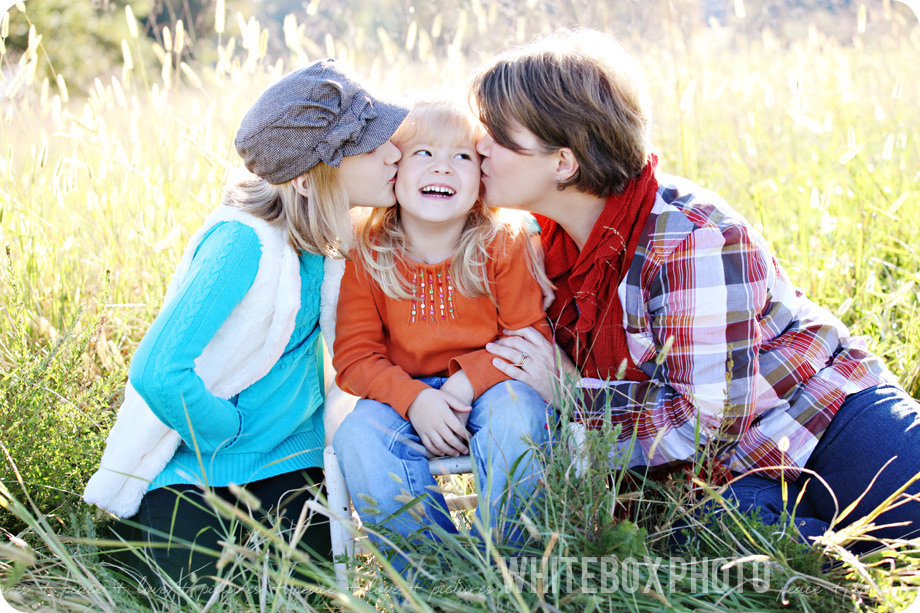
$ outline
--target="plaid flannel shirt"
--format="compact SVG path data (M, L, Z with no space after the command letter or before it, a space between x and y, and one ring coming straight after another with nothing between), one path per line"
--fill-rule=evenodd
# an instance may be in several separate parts
M759 467L767 477L796 479L846 395L883 383L899 384L880 359L868 352L863 339L851 338L846 327L828 311L807 299L790 281L770 251L764 238L718 195L679 178L660 174L658 196L628 273L617 289L623 306L628 348L635 362L651 379L645 383L581 379L583 421L590 427L598 427L603 419L624 426L614 453L632 465L660 466L694 458L704 444L731 470L740 472Z

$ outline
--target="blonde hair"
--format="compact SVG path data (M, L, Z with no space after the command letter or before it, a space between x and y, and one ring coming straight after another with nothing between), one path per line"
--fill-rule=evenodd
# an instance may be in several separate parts
M275 185L250 172L241 169L228 182L222 197L222 204L237 207L272 224L280 225L286 228L290 245L297 250L332 257L345 256L352 245L353 233L349 213L349 202L337 169L320 162L307 172L307 197L295 190L293 180Z
M499 248L509 247L513 239L524 230L523 220L513 223L500 219L498 209L485 207L478 198L466 219L450 263L450 275L458 291L468 297L488 296L494 301L488 278L489 246L501 236L507 236L509 240ZM411 284L397 264L406 260L407 238L400 222L399 204L391 208L373 209L359 225L359 237L356 254L372 279L389 298L408 300L413 297ZM440 142L475 144L484 134L482 126L466 108L451 100L441 99L418 103L390 139L398 146L417 138L420 134L433 135Z
M589 29L565 29L517 49L498 55L477 74L471 87L471 98L486 129L499 145L518 152L522 149L510 136L514 121L535 135L542 146L542 153L551 153L563 147L571 149L579 163L578 172L559 187L574 186L580 191L604 197L621 192L629 181L643 171L651 148L649 130L650 114L643 76L636 60L611 36Z

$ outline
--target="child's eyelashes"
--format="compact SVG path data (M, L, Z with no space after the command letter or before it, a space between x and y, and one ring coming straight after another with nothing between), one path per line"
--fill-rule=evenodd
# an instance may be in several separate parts
M457 160L474 161L478 159L477 155L471 152L462 151L452 155L452 158ZM423 148L414 150L411 154L412 156L429 157L434 157L432 150Z

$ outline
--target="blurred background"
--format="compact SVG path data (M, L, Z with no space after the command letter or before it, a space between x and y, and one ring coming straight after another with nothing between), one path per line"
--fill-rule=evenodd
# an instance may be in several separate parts
M236 28L237 15L256 20L267 34L263 52L270 58L290 60L291 53L301 59L323 55L343 56L362 67L365 62L393 63L460 53L465 56L488 55L509 45L524 42L535 34L575 23L611 32L627 42L655 41L662 46L676 43L665 39L679 34L681 45L698 36L719 36L722 28L731 28L735 36L758 39L767 34L782 44L802 42L816 31L842 44L879 44L879 38L906 33L917 21L908 7L892 0L873 2L846 0L444 0L429 2L410 0L42 0L28 0L27 19L13 9L5 45L14 58L28 48L30 24L44 37L44 57L37 70L40 76L61 72L72 86L85 90L98 75L119 69L123 58L121 41L130 35L124 9L130 8L140 35L155 45L141 57L148 62L168 51L175 61L214 63L220 54L220 35L242 34ZM184 33L182 44L172 48L180 30ZM396 57L395 47L413 52Z

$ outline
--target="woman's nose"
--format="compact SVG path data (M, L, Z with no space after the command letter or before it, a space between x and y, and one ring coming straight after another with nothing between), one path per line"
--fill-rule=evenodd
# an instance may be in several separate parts
M381 146L386 147L385 154L385 160L387 164L395 164L401 159L402 155L400 150L388 139L385 144Z
M492 147L494 141L490 135L486 134L477 142L476 149L479 154L486 157L490 155Z

